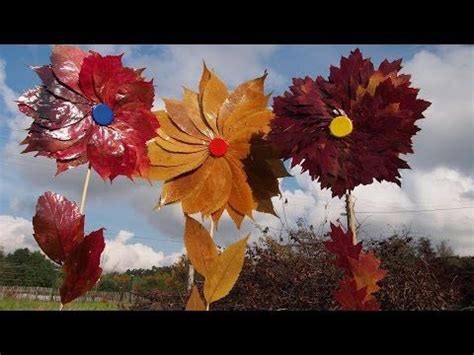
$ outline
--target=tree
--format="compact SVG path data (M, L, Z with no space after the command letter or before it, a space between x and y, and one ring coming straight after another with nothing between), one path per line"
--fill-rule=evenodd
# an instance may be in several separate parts
M55 287L60 276L60 273L57 266L44 257L39 251L33 252L25 248L23 249L18 249L5 257L2 257L0 272L0 281L1 285L14 286L51 287Z

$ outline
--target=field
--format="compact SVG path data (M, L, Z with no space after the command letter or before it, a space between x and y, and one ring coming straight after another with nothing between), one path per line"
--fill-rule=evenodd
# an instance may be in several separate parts
M39 300L19 299L0 299L0 311L3 310L59 310L59 303L57 302ZM83 301L79 301L77 302L73 302L65 306L64 310L111 310L116 310L125 309L121 306L116 302L105 302Z

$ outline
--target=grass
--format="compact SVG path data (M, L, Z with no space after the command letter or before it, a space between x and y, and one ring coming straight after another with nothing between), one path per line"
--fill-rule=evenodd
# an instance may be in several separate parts
M59 310L59 302L45 301L39 300L17 299L0 299L0 310ZM118 303L108 302L83 302L79 301L75 302L73 302L64 306L64 310L118 310L123 309Z

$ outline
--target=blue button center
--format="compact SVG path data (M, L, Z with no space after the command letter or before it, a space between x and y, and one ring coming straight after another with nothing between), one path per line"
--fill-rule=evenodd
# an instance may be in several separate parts
M114 119L114 114L112 110L107 105L103 104L97 104L92 110L92 116L95 122L100 125L105 126L106 126L112 123Z

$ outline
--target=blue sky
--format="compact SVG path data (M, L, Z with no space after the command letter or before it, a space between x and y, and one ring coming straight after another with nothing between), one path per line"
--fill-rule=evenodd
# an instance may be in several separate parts
M415 86L420 87L422 97L433 103L421 125L422 131L415 139L415 155L406 157L414 170L403 173L402 189L387 183L355 189L358 211L386 210L391 211L474 206L474 192L472 159L473 75L473 48L465 46L375 45L195 46L116 46L98 45L93 48L102 53L124 53L124 63L131 66L146 67L145 76L154 78L156 94L155 107L162 108L160 97L180 97L182 85L196 89L203 60L231 87L262 73L265 68L269 71L266 89L275 96L283 93L290 84L293 77L327 75L330 64L338 65L340 57L357 47L377 64L382 60L403 58L407 72L413 75ZM85 168L80 167L53 178L55 162L43 157L32 158L33 154L20 155L18 146L29 120L16 111L11 99L40 82L27 65L49 64L50 45L2 45L0 49L0 226L4 231L0 243L7 250L23 246L35 248L30 223L37 197L49 189L79 202ZM159 212L151 211L159 196L160 184L151 186L142 181L133 182L119 177L112 185L102 182L97 174L93 174L86 209L86 227L88 231L104 226L107 230L109 248L106 262L109 270L171 262L183 249L181 237L183 223L178 206L167 207ZM370 215L366 235L385 235L395 229L409 226L415 235L429 235L435 242L446 238L463 254L474 254L472 209L412 214ZM291 172L298 177L285 179L282 183L282 190L289 201L286 212L294 219L300 215L318 225L327 212L331 220L337 219L342 211L342 201L332 198L296 169ZM248 230L259 236L250 222L240 231L236 230L225 220L215 239L224 245ZM275 217L257 216L257 223L277 227L281 224ZM276 201L277 209L282 208L281 202Z

